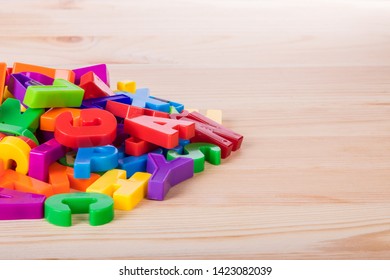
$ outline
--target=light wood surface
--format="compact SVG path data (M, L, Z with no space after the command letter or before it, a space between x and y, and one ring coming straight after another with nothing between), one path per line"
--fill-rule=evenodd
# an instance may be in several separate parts
M205 171L173 188L164 202L143 200L132 212L117 211L114 222L100 227L89 227L85 214L74 218L74 225L69 228L55 227L43 220L15 221L0 221L0 259L311 259L390 259L390 3L386 1L205 1L79 1L59 1L3 1L0 10L0 60L10 64L16 61L63 68L98 63L108 63L113 86L120 79L134 79L140 87L149 87L153 95L184 103L187 107L204 109L223 109L223 124L245 136L242 148L218 166L207 165Z

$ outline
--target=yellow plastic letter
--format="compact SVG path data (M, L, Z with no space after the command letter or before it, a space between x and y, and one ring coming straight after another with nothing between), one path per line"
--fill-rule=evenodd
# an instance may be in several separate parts
M0 142L0 160L2 160L4 164L5 169L11 168L12 160L16 162L16 172L26 175L28 173L29 165L29 157L31 148L26 142L21 139L17 137L11 136L5 136Z
M87 188L86 192L90 192L101 193L111 196L114 200L114 208L120 210L130 210L134 208L146 195L147 189L147 184L152 174L141 172L136 172L133 176L126 180L126 171L117 169L114 169L107 172Z
M118 90L123 91L129 92L131 93L135 93L136 91L136 82L134 81L119 81L117 84L117 86Z

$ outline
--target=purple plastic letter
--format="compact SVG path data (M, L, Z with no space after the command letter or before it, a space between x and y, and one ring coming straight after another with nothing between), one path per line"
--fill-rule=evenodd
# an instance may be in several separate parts
M96 65L88 66L80 68L74 69L72 70L75 74L75 84L78 85L80 84L80 80L81 76L82 76L88 72L92 71L93 72L108 86L110 86L109 77L109 73L106 64L98 64Z
M49 166L54 162L62 157L66 155L67 148L58 143L55 138L54 138L36 147L30 151L29 166L29 176L42 181L48 182Z
M180 157L168 162L165 159L163 155L150 153L148 155L147 168L147 172L152 174L148 184L147 198L155 200L163 200L165 196L168 192L170 188L179 183L193 177L193 166L194 164L193 159Z
M0 188L0 220L32 219L42 219L44 216L44 202L46 198L44 195L28 193L12 190L4 188Z

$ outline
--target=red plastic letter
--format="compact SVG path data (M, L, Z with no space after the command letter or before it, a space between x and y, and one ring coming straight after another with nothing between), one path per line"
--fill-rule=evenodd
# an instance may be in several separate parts
M176 120L156 117L146 116L140 116L134 118L125 120L124 128L126 132L133 136L154 144L161 146L168 149L173 148L177 146L179 142L179 137L183 139L189 139L195 135L195 126L193 122L189 121Z
M110 144L115 140L116 135L117 123L114 115L107 111L93 108L95 109L85 109L81 111L80 116L78 120L73 120L71 112L65 112L59 115L56 120L56 124L54 136L59 143L67 147L75 148L84 147L102 146Z

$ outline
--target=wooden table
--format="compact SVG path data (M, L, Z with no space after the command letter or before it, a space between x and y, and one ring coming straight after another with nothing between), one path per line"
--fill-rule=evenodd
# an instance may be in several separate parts
M390 3L383 1L340 1L336 2L272 1L126 1L3 1L0 12L0 60L11 64L16 61L71 69L82 65L108 63L112 84L124 79L136 80L139 87L149 87L153 95L184 103L186 107L223 110L223 125L245 135L243 146L219 166L206 165L205 171L173 188L164 202L143 200L132 212L117 211L114 222L100 227L89 226L85 214L74 218L74 225L69 228L55 227L44 220L0 221L0 259L318 259L390 259Z

